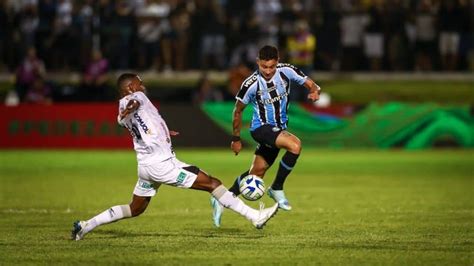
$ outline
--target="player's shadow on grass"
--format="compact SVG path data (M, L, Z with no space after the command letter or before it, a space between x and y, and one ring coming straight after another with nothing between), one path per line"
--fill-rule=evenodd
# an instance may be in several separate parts
M158 228L156 231L140 232L134 232L119 230L98 230L94 231L94 234L98 235L102 238L106 239L115 238L136 238L151 237L155 238L166 237L177 237L184 238L182 237L201 238L234 238L249 239L262 238L266 236L264 233L260 234L255 234L255 230L244 230L233 228L217 228L215 229L205 229L199 230L195 229L191 230L186 230L178 232L170 232L160 231ZM259 230L258 232L264 232Z

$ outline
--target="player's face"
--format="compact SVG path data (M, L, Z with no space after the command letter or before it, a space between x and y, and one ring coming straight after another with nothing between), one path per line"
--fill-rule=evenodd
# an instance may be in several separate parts
M141 79L139 76L136 76L132 81L130 85L131 86L131 90L134 92L140 91L145 92L146 88L145 88Z
M278 60L273 59L269 60L263 60L257 59L257 63L259 68L259 71L264 78L265 80L269 80L272 78L276 71L276 67L278 63Z

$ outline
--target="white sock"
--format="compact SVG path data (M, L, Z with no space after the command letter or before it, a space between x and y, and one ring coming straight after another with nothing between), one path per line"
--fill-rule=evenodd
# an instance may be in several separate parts
M226 189L222 184L214 190L212 194L219 202L221 204L226 208L228 208L240 214L249 220L252 221L258 218L259 211L252 208L247 205L241 200L232 193Z
M89 232L93 230L94 228L103 224L106 224L114 222L119 220L122 219L131 217L131 213L130 206L128 205L118 205L112 207L90 219L90 220L86 221L86 225L83 229L84 234Z

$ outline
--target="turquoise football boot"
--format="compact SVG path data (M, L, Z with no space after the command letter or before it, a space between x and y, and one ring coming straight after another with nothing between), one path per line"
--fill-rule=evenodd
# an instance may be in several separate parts
M274 190L270 187L267 191L267 193L274 201L278 203L279 208L283 209L284 210L289 211L293 208L292 207L289 203L285 195L283 190Z
M212 196L210 200L213 211L212 216L213 214L213 222L216 227L220 227L222 214L223 214L224 208L218 201L215 197Z

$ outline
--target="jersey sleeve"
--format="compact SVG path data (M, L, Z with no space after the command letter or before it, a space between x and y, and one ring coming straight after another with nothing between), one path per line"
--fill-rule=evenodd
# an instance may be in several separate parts
M147 97L146 96L143 92L139 91L137 91L130 95L129 101L131 100L135 100L139 102L141 106L142 105L146 102Z
M243 82L241 87L235 98L240 101L246 105L255 100L256 86L257 86L256 81L256 76L255 79L253 77Z
M136 100L142 107L147 100L148 99L146 95L142 92L138 91L131 94L126 97L125 100L121 100L120 104L119 105L119 113L117 117L117 121L119 125L124 126L125 126L125 117L122 119L120 119L120 114L126 107L128 103L132 100Z
M287 75L290 80L294 81L300 85L303 85L307 78L307 76L300 70L296 67L290 64L283 64L283 66L282 71Z

